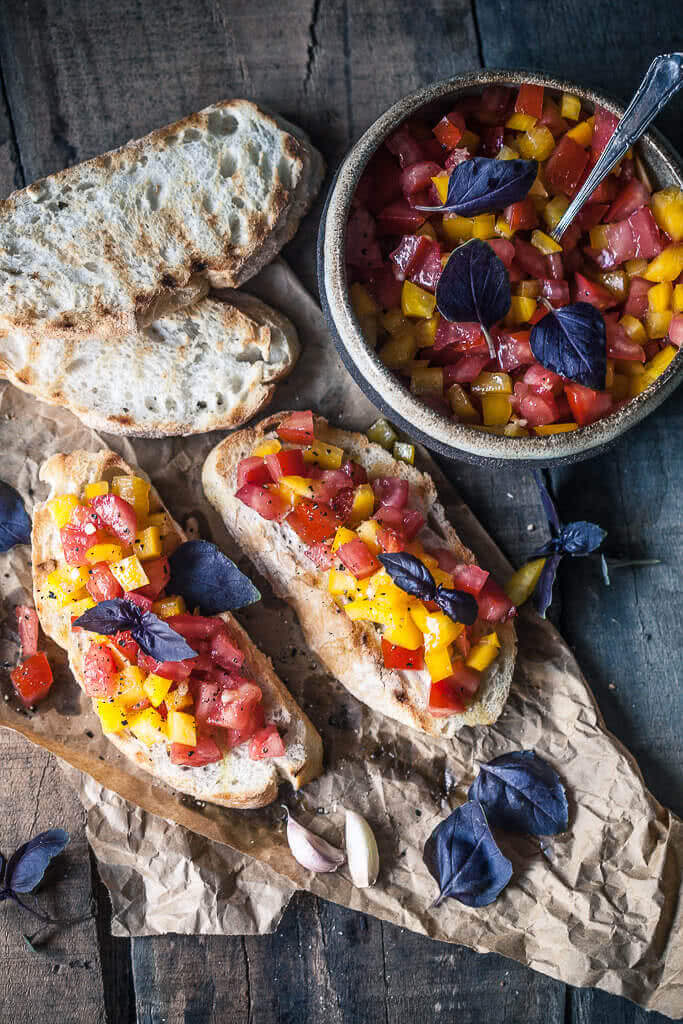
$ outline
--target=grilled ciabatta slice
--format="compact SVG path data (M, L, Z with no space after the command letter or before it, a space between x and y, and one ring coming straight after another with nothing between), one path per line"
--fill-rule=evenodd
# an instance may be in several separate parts
M277 725L285 744L285 755L269 760L251 760L246 745L234 747L218 762L190 769L172 764L166 744L144 745L128 730L109 735L109 739L136 764L170 786L202 800L234 808L250 808L264 806L276 798L280 777L286 778L296 789L320 774L322 761L322 743L317 731L277 676L269 659L262 654L233 616L227 612L222 615L232 637L245 655L245 666L249 676L261 687L266 720ZM57 608L58 602L50 599L46 578L58 562L63 563L60 533L45 502L36 507L33 518L32 559L35 603L43 631L68 652L70 667L78 684L83 688L83 658L91 641L86 631L72 631L69 607ZM111 450L95 452L75 451L69 455L55 454L41 466L40 477L50 485L50 497L70 493L80 495L86 484L134 472L132 468ZM164 508L157 492L152 488L150 494L150 511L165 511L179 544L185 540L182 530Z

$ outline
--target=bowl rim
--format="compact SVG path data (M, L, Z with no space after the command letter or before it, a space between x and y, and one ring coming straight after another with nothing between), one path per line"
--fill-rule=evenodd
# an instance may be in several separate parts
M525 438L511 438L472 429L468 425L451 421L416 398L365 342L350 301L344 257L346 226L353 196L360 177L372 155L398 125L425 106L445 101L492 84L515 86L526 82L542 85L554 91L571 92L591 104L598 103L620 117L624 108L605 94L567 80L532 71L487 69L436 81L398 100L370 125L344 157L329 188L320 223L318 239L318 276L322 307L343 363L362 389L385 416L432 449L448 457L488 463L535 465L575 461L593 456L647 416L664 401L683 379L683 356L680 350L660 377L625 406L597 422L567 433ZM683 169L680 156L656 130L650 130L640 140L647 165L656 160L676 183L683 187Z

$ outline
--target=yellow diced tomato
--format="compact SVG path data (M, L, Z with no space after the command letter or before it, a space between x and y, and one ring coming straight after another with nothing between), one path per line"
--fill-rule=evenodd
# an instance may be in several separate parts
M185 614L187 610L184 598L180 595L170 595L159 600L153 603L152 610L155 614L161 618L169 618L176 615Z
M144 681L143 686L144 691L150 701L155 707L161 704L172 685L173 681L169 679L151 672Z
M91 565L100 562L112 563L120 561L123 555L123 549L121 545L113 543L99 543L94 545L86 551L86 558Z
M410 612L414 622L421 631L424 637L425 650L429 650L450 645L463 631L464 627L462 623L456 622L442 612L429 612L420 601L412 606Z
M46 584L44 591L47 597L57 599L59 608L85 597L85 585L88 579L87 569L83 567L65 566L52 571L46 578Z
M166 739L166 732L164 722L159 712L152 708L146 708L138 714L132 717L129 721L128 725L131 731L143 744L150 747L157 742Z
M669 281L663 281L650 288L647 294L648 304L649 310L654 313L660 313L671 309L673 293L673 284Z
M69 607L69 613L72 618L78 617L91 608L95 606L96 603L89 595L71 603Z
M425 652L424 661L432 682L437 682L453 674L453 666L450 651L448 647L438 647Z
M593 128L594 118L589 119L579 122L565 134L583 148L590 146L593 135Z
M332 553L336 552L341 546L356 539L358 535L352 530L341 525L337 530L332 545Z
M446 394L453 411L461 421L478 423L481 418L479 413L471 401L468 395L460 384L454 383L448 390Z
M641 277L644 273L648 266L648 261L644 259L633 259L625 262L624 267L628 276L632 277L636 276Z
M410 385L411 392L419 396L441 396L443 392L443 368L438 366L433 367L427 366L415 368L411 374Z
M139 559L136 555L132 555L119 561L110 563L109 567L111 572L126 592L140 588L149 584L149 580Z
M122 658L120 670L117 675L117 683L116 698L125 708L130 707L145 699L147 695L143 687L146 677L143 670ZM113 654L117 653L114 648L109 647Z
M127 727L128 723L126 709L114 701L96 700L96 710L100 720L103 732L113 734L120 732Z
M145 520L149 514L149 501L150 485L148 481L133 475L121 475L113 478L111 485L112 493L119 496L133 506L139 522Z
M550 435L570 432L577 429L578 425L576 422L570 422L568 423L558 423L546 425L537 425L532 428L535 434L539 436L546 436Z
M499 150L495 157L496 160L507 161L518 159L520 155L518 150L505 143Z
M629 378L626 376L615 372L611 390L611 392L615 401L619 401L628 397L629 397Z
M454 213L445 213L442 217L442 230L448 242L455 245L460 242L468 240L473 237L473 219L460 216Z
M683 241L683 190L676 186L671 186L651 195L651 206L654 217L659 227L663 229L675 242Z
M643 275L646 280L654 282L673 281L683 272L683 244L672 244L666 248L648 264L648 268Z
M441 315L437 312L430 317L421 319L415 326L415 335L419 349L433 346Z
M431 179L436 189L442 204L446 204L448 193L449 174L442 174L431 178Z
M482 638L477 644L473 646L466 660L466 665L471 668L476 670L482 672L495 660L498 655L500 647L500 643L496 633L492 633Z
M672 345L667 345L664 349L660 350L650 361L645 364L645 372L652 375L656 378L664 372L677 354L678 349Z
M141 561L160 557L162 553L162 542L160 532L158 528L154 526L150 526L141 530L136 533L133 546L135 553Z
M51 499L48 503L48 507L53 520L56 526L60 529L68 524L74 509L80 504L76 495L70 494L66 494Z
M505 323L511 325L515 325L528 322L535 312L537 307L536 299L513 295L511 299L511 305L508 313L505 318Z
M170 517L165 511L150 513L143 528L154 527L158 530L161 541L163 553L169 553L171 549L169 545L176 545L178 541L176 532L172 525Z
M106 480L99 481L87 484L84 489L84 497L86 501L90 501L95 497L107 495L109 491L109 485Z
M544 254L548 255L553 253L562 252L562 245L557 242L547 234L537 229L532 231L531 240L531 244Z
M351 510L349 514L348 521L351 527L358 525L371 516L374 510L374 493L370 484L362 484L357 487L354 494Z
M344 458L344 453L343 449L334 445L320 441L314 441L311 445L303 450L303 458L305 462L316 464L325 469L340 469Z
M637 318L629 314L625 314L619 322L627 333L630 339L643 346L647 340L647 335L644 327L641 321Z
M378 335L377 317L370 314L363 314L358 317L360 329L364 339L367 345L372 348L376 348Z
M185 709L193 704L193 697L186 682L182 682L174 689L169 691L165 698L165 703L169 713L173 710L178 711Z
M182 711L174 710L169 710L168 712L166 725L168 738L170 742L178 743L193 747L197 744L196 720L194 715Z
M515 232L506 221L503 216L499 216L496 220L495 225L495 234L508 240L514 236Z
M672 307L674 314L683 313L683 283L680 283L675 286L673 294Z
M423 635L411 618L407 607L394 607L390 615L385 617L383 635L387 642L411 650L416 650L423 645Z
M526 159L534 159L542 161L548 158L555 148L555 141L553 135L547 127L539 124L529 130L518 138L517 143L521 156Z
M351 301L354 311L358 316L379 313L379 308L375 300L366 288L360 282L356 282L351 285L350 292Z
M513 389L510 376L504 372L500 372L482 371L471 385L471 390L473 394L483 395L488 394L511 394Z
M381 314L380 321L384 329L393 336L403 331L404 328L411 326L399 307L394 307L387 310Z
M537 118L524 113L514 112L506 122L506 128L517 131L527 132L535 126L537 122Z
M329 572L328 577L328 592L334 596L347 595L355 595L356 589L356 579L350 571L332 568Z
M649 340L657 340L666 337L673 314L672 310L667 310L662 312L656 312L648 311L645 315L645 326Z
M484 424L488 426L501 426L505 424L509 421L512 409L510 399L508 395L500 394L488 394L482 396L481 400Z
M313 479L296 475L290 475L286 476L282 476L278 482L279 490L286 499L291 495L313 499L314 495Z
M575 95L567 93L563 93L561 101L560 112L562 117L577 122L580 115L581 111L581 100Z
M377 555L381 549L377 539L377 535L380 528L379 521L372 519L367 519L360 523L355 532L363 541L373 554Z
M282 446L280 441L276 439L271 439L263 442L254 448L252 452L252 457L264 457L269 454L276 454L281 450Z
M527 601L535 589L546 561L546 558L539 558L528 562L515 572L507 581L504 588L507 595L515 606L519 607Z
M479 214L473 218L472 237L484 240L495 237L495 214Z
M435 311L436 299L434 294L422 288L407 279L403 284L401 296L401 306L402 312L405 316L418 317L431 317Z
M414 330L410 326L384 343L378 353L380 358L389 368L396 369L403 367L412 360L417 350L418 345Z
M548 228L552 231L559 222L569 206L569 199L563 194L559 194L545 203L542 213L543 219Z

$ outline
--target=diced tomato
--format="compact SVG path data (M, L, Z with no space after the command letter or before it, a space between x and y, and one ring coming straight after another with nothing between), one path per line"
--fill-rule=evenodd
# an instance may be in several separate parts
M163 556L161 558L145 561L144 566L145 572L150 582L143 587L137 588L136 593L155 600L159 597L169 581L170 577L170 566L167 557Z
M563 193L569 196L575 192L581 180L588 161L588 152L569 136L565 135L561 139L545 165L544 176L547 186L553 194Z
M513 240L516 260L524 271L533 278L538 279L544 279L549 277L547 260L545 255L543 254L534 246L520 238L516 237Z
M440 120L433 130L435 136L439 143L447 149L453 150L458 145L466 126L464 117L459 111L453 110Z
M345 473L349 478L353 486L356 487L367 482L368 479L366 470L358 463L352 460L347 459L343 464L341 468L341 472Z
M599 156L604 150L618 123L618 117L599 105L595 105L595 115L592 143L592 150L595 156Z
M359 537L340 546L337 550L336 555L347 569L358 579L365 579L381 569L381 565L365 543Z
M642 346L631 339L625 329L618 321L618 313L605 315L607 343L607 358L645 362L645 352Z
M412 282L425 289L434 292L442 272L440 243L428 239L428 244L419 263L409 276Z
M683 344L683 314L674 314L669 326L668 336L671 343L680 348Z
M381 526L377 533L377 541L383 553L396 553L404 550L406 543L406 539L400 531L392 527L386 526Z
M576 220L579 224L582 231L589 231L602 221L610 208L608 204L598 203L590 203L583 207L581 211L577 214ZM619 219L611 216L606 219L611 220Z
M589 303L599 310L605 310L617 304L615 296L600 284L590 280L583 275L577 272L574 276L575 280L575 301Z
M493 85L485 87L479 100L477 114L478 120L485 124L492 124L503 123L507 118L507 114L511 106L513 94L511 90L502 86Z
M380 505L388 506L400 509L404 508L408 498L409 488L408 481L399 477L379 477L372 481L372 487L377 503Z
M83 566L87 564L86 552L93 545L94 541L81 529L68 525L60 529L60 538L63 550L64 558L67 564L74 566Z
M573 416L577 423L582 426L592 423L608 413L612 407L612 396L607 392L594 390L573 382L565 384L565 393Z
M289 514L286 518L287 522L307 546L324 541L333 535L340 524L340 520L330 506L324 503L312 501L308 499L302 499Z
M27 660L37 653L39 633L39 622L37 614L34 608L28 606L18 605L15 610L23 660Z
M308 558L319 568L324 571L331 569L334 563L334 556L333 556L330 543L321 542L308 547L305 552Z
M453 383L471 383L475 380L490 361L490 357L489 352L480 354L463 355L454 366L446 368L449 372L444 371L444 387L448 386Z
M393 154L398 157L401 168L404 168L421 160L423 151L418 141L409 130L407 126L403 124L386 142L386 148Z
M532 229L536 227L538 223L538 217L536 209L531 198L527 197L508 206L504 209L503 216L512 231Z
M244 726L238 729L231 728L223 729L221 733L221 738L224 737L228 747L232 748L245 742L251 738L256 732L265 727L265 716L262 703L258 703L253 706Z
M650 193L647 187L638 179L634 177L625 185L609 209L606 220L611 222L624 220L641 207L649 203L650 199Z
M488 245L492 248L503 264L508 268L512 265L515 253L514 247L510 241L501 238L486 239Z
M540 119L543 113L544 93L544 87L542 86L524 83L520 86L515 104L515 111Z
M530 331L523 331L509 334L501 333L497 336L496 345L498 360L501 369L505 371L513 370L520 366L535 362L530 346Z
M447 347L454 346L455 351L460 351L470 353L483 345L484 350L489 351L479 323L450 322L442 318L438 324L433 348L433 352L437 353Z
M593 260L604 269L609 269L635 256L636 246L631 226L628 220L605 225L605 233L607 241L607 248L598 251L586 250Z
M126 658L132 664L136 664L140 651L139 646L132 636L131 631L120 631L109 638L109 645L114 647L122 657Z
M134 591L128 591L125 596L125 600L137 606L144 612L151 611L154 602L152 599Z
M293 413L283 421L277 429L277 433L281 440L286 442L310 445L314 440L314 429L313 414L311 410L306 410Z
M377 225L375 220L368 210L363 207L356 207L351 213L347 223L346 236L346 260L352 266L368 270L382 265L382 254L376 238L377 230Z
M547 369L537 362L527 369L522 380L529 386L530 390L538 394L545 394L550 393L557 395L561 393L563 389L563 378L559 375Z
M504 622L516 615L516 609L505 592L493 578L489 577L477 597L480 619L491 622Z
M342 523L348 519L352 509L354 498L354 489L351 487L346 487L337 492L331 500L330 504L333 510Z
M222 623L221 628L213 634L211 646L211 656L212 660L226 669L233 671L239 670L244 662L244 654L240 648L233 642Z
M398 532L403 536L403 530L404 514L403 510L394 506L385 505L381 505L374 514L373 518L384 525Z
M116 677L118 669L112 654L106 646L98 644L91 644L86 653L84 659L83 673L84 679L84 690L88 696L102 699L114 696L117 688L117 682Z
M252 708L262 700L262 690L254 683L245 682L233 690L222 690L209 711L207 717L207 722L222 728L244 729L250 718Z
M541 281L541 295L545 297L556 309L570 303L570 295L569 282L562 280L550 280L546 279Z
M430 685L428 712L435 717L446 717L454 714L463 713L466 709L466 704L462 692L450 682L452 677L448 677Z
M290 476L292 475L304 477L307 475L307 468L303 458L303 453L301 449L295 448L296 449L284 450L266 455L264 460L273 481L277 481L283 476Z
M406 670L406 669L418 671L422 670L424 666L424 648L421 647L416 650L410 650L397 645L393 645L383 638L381 639L384 667L390 669Z
M138 666L148 673L153 673L179 682L187 680L189 678L194 667L194 659L187 659L180 661L169 661L159 662L145 653L144 651L140 650L137 657L137 662Z
M662 251L663 247L659 230L649 206L643 206L631 214L627 220L632 232L634 243L634 258L652 259Z
M223 757L221 750L212 738L208 736L198 736L197 745L193 747L178 743L170 743L170 757L173 764L191 767L199 767L220 761Z
M210 617L188 614L180 614L169 617L165 620L168 625L190 642L201 640L207 640L214 636L217 632L223 629L224 625L221 620L215 617Z
M425 522L425 518L421 511L417 509L408 509L403 512L403 524L402 528L405 536L410 542L419 532L422 528Z
M568 130L568 125L566 121L561 115L559 108L553 100L546 96L544 99L542 116L539 120L539 124L543 125L549 129L552 135L556 138Z
M91 503L105 527L126 544L132 545L137 528L137 519L135 511L132 505L117 495L111 494L96 496Z
M370 186L368 197L365 204L375 216L382 208L401 196L400 179L400 170L398 162L395 157L383 147L374 154L359 184L359 188L364 181L368 182Z
M558 416L557 406L551 394L541 394L530 392L522 398L519 407L520 414L531 427L550 424L557 422Z
M285 746L276 726L277 725L271 724L255 733L251 739L249 749L249 755L252 760L258 760L283 756L285 753Z
M247 484L252 484L260 486L269 483L272 479L263 457L254 456L243 459L238 463L237 475L238 489Z
M419 229L426 220L426 215L412 207L406 199L395 201L384 208L379 215L377 221L377 230L380 235L402 235L408 233L413 233Z
M404 280L420 265L429 245L429 239L424 236L410 235L404 235L398 247L389 255L396 267L396 275L400 280Z
M194 675L190 683L194 698L194 712L198 726L205 726L208 721L208 717L218 703L223 687L213 681L205 681L195 682Z
M269 521L276 521L281 522L288 514L289 506L278 493L252 484L246 484L236 492L236 498L255 511L263 518Z
M400 306L402 284L394 275L389 265L385 265L373 272L368 281L368 287L381 309L390 309Z
M462 163L466 160L471 158L472 155L467 148L456 148L449 153L444 163L444 169L450 172L455 167Z
M10 672L10 678L17 695L24 705L29 707L44 699L48 694L53 681L53 675L47 657L44 652L37 652L27 658Z
M636 277L630 279L629 291L623 312L640 319L644 316L648 309L648 293L653 284L645 279Z
M546 254L546 258L549 270L549 280L555 282L563 280L565 276L562 255L563 254L557 253Z
M86 589L95 602L123 597L123 589L112 573L106 562L99 562L90 567L86 584Z
M420 160L404 168L401 174L401 188L404 195L408 196L427 188L432 184L431 178L442 174L442 167L437 163L430 161Z
M486 157L495 157L499 152L504 142L505 128L503 123L488 125L482 125L480 129L480 154Z

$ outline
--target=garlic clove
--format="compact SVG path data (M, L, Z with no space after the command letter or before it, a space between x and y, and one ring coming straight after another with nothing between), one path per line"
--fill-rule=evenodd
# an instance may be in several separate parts
M335 871L346 860L343 852L303 826L294 819L285 806L287 814L287 838L291 853L300 865L309 870L318 873Z
M372 886L376 882L379 872L379 854L375 836L367 821L357 812L346 810L345 841L349 872L354 885L360 888Z

